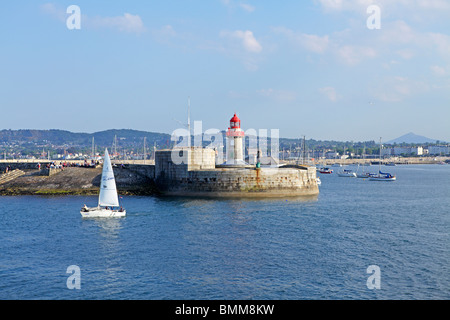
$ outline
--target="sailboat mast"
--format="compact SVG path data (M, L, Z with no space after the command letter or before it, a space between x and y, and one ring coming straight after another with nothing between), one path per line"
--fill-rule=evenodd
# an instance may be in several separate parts
M382 139L380 136L380 147L379 162L379 174L381 171L381 154L382 150L381 152L382 146Z
M144 145L143 154L143 158L144 162L143 162L145 165L146 155L146 137L144 137Z
M188 119L187 123L189 134L188 143L188 147L192 146L191 145L191 134L190 117L190 95L188 98Z

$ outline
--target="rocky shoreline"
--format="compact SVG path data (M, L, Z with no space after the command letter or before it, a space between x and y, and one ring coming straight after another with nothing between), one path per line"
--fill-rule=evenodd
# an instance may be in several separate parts
M34 195L98 195L101 176L101 167L93 168L87 168L71 167L51 176L44 176L40 175L38 170L25 170L25 174L13 180L0 185L0 196L7 196ZM133 171L120 168L115 170L117 188L120 195L153 195L157 193L152 180Z

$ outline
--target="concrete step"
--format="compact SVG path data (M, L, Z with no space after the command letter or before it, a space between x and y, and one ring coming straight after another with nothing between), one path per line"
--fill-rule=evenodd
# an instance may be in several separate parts
M19 169L17 169L0 175L0 184L4 184L5 183L13 180L25 174L25 172Z

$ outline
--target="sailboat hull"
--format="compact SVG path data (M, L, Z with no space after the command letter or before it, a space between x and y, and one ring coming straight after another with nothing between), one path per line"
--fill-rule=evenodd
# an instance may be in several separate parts
M396 181L396 177L370 177L369 181Z
M81 210L80 212L83 218L100 218L121 217L125 217L126 215L126 210L118 211L120 210L114 210L102 208L90 208L87 210Z
M356 173L338 173L338 176L341 177L347 177L352 178L357 176Z

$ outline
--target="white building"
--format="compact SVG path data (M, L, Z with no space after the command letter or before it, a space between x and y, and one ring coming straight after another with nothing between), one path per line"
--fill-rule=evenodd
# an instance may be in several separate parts
M450 147L446 146L429 146L428 149L428 153L431 155L445 155L450 154Z
M423 147L419 146L420 147L396 147L392 148L392 153L390 154L395 155L417 155L419 156L424 154L423 151Z
M327 152L325 154L325 158L328 159L335 159L339 157L339 153L332 151Z

